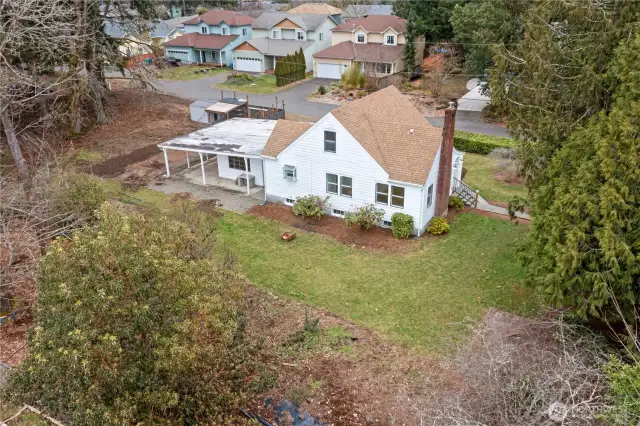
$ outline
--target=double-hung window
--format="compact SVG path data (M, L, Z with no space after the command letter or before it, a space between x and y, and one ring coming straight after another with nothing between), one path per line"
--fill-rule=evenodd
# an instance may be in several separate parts
M326 176L326 192L332 194L338 194L338 175L334 174L331 174L327 173Z
M431 206L433 201L433 184L432 184L428 187L427 194L427 208Z
M351 198L352 196L352 179L351 177L341 176L340 179L340 195L342 196Z
M376 185L376 195L375 197L376 203L387 205L388 205L389 199L389 188L388 184L384 184L378 183Z
M246 36L248 31L247 30L246 28L242 28L242 35L245 36Z
M393 207L404 208L405 188L403 187L385 184L381 183L377 183L375 187L375 202L379 204L387 205L391 205Z
M229 168L239 170L251 172L250 160L248 159L247 158L247 163L248 169L245 169L245 159L242 157L233 156L229 156L228 158Z
M222 35L228 35L229 33L229 29L226 27L222 27Z
M323 33L319 33L318 35L318 39L319 41L323 41L324 37L324 34Z
M405 188L391 185L391 206L395 207L404 208L404 204Z
M363 33L358 33L356 36L357 43L365 43L365 34Z
M336 132L330 131L324 131L324 151L327 152L335 153L336 151Z
M389 45L395 45L395 36L393 35L387 35L386 40L386 44Z
M204 26L202 27L201 28L201 33L204 34L208 34L208 27Z
M297 40L302 41L306 40L305 39L305 33L302 31L297 31L296 34Z

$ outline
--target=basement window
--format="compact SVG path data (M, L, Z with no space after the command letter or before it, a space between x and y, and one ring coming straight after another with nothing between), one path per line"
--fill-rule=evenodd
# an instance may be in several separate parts
M292 198L286 198L284 202L286 206L287 205L292 206L295 202L296 201Z
M382 222L382 226L387 228L391 228L392 226L392 222L387 220L383 220Z
M295 166L287 165L286 164L283 168L283 178L288 180L295 181L297 180L297 171Z
M333 215L341 217L344 217L345 215L345 211L336 209L333 209Z

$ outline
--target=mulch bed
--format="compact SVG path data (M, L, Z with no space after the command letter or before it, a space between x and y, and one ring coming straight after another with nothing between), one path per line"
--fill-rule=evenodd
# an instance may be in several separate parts
M306 231L324 234L332 237L344 244L359 248L391 252L403 252L412 250L418 247L417 239L403 240L396 239L392 235L391 230L375 226L370 231L363 231L358 228L349 228L344 220L337 217L325 216L318 220L313 221L294 216L291 207L273 203L268 203L262 206L257 204L247 212L254 215L279 221ZM424 236L419 239L428 238L436 238L432 236Z

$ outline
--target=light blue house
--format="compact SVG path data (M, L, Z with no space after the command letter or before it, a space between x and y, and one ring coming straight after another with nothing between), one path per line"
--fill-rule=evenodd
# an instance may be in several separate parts
M167 41L164 45L165 55L180 59L185 62L206 63L229 67L233 67L233 57L232 50L243 42L252 38L252 30L251 25L255 20L255 18L232 11L220 10L212 10L181 23L185 34L172 40Z

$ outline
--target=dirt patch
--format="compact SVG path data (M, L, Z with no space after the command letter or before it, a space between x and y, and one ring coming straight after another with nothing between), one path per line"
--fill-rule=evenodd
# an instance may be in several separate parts
M248 212L255 215L279 221L306 231L319 233L330 236L347 245L365 249L392 252L404 252L414 250L419 247L419 240L436 237L425 235L419 239L399 240L392 236L391 230L375 226L370 231L362 231L358 228L349 228L343 219L330 216L323 216L320 220L311 221L295 216L290 207L284 205L272 203L254 206Z
M158 154L158 149L157 144L152 144L132 151L128 153L109 158L109 159L90 168L93 174L103 177L112 177L120 175L126 170L127 166L146 160L153 156Z
M443 373L438 360L435 356L413 353L409 348L384 342L373 331L363 328L323 310L313 308L298 302L283 299L248 286L247 291L247 301L249 309L248 334L254 339L262 339L264 343L264 363L278 374L272 389L254 398L251 409L270 421L274 419L274 408L265 406L265 400L278 404L281 399L301 398L301 409L327 424L346 425L420 424L421 419L435 394L446 389L455 389L460 379L455 374ZM319 341L313 347L291 354L285 350L292 336L302 329L306 316L313 319L318 318L321 331ZM336 334L336 329L346 339L338 345L332 344L326 337Z
M476 209L469 207L465 207L461 212L476 214L482 216L488 217L501 220L511 221L510 217L507 215ZM526 226L530 225L531 221L527 219L518 218L514 223ZM449 222L452 222L455 217L459 212L457 212L453 209L449 209L448 218Z
M27 342L27 334L32 324L32 319L30 313L21 313L16 316L15 320L10 321L0 325L0 364L6 364L12 366L18 365L24 360L28 353Z
M165 141L178 136L189 133L204 126L190 120L189 107L190 101L175 97L152 92L127 88L109 92L107 106L110 116L109 123L96 127L74 143L95 152L99 152L109 157L128 153L132 151Z
M510 185L516 185L523 186L524 184L523 180L515 173L508 172L502 171L497 171L493 174L493 178L498 181Z

